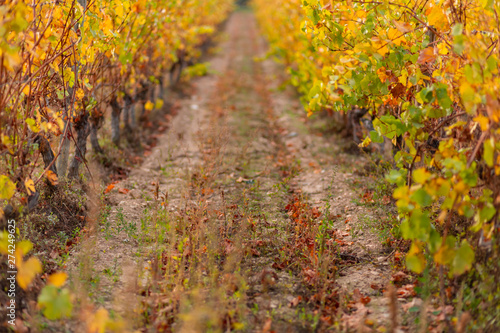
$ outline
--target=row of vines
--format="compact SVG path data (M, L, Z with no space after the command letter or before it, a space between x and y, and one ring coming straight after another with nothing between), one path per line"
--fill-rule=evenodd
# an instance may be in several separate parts
M380 146L391 141L393 148L391 154L393 168L385 178L396 186L393 193L401 221L399 229L403 238L412 240L406 258L407 267L418 274L430 267L436 267L442 276L458 277L471 270L478 261L491 260L498 269L498 238L500 199L500 49L500 3L496 1L434 1L385 1L285 0L253 0L258 20L271 46L271 53L283 61L288 69L292 84L296 86L309 115L326 111L332 114L357 114L357 121L364 117L369 132L358 142L361 147ZM490 301L498 298L498 287L492 287L488 296Z
M120 147L120 133L131 135L152 110L162 108L165 88L178 80L181 71L191 59L197 58L209 37L226 17L232 7L232 0L160 0L156 1L136 0L62 0L52 1L0 0L0 223L5 228L0 235L0 253L14 259L17 272L17 285L26 290L43 267L37 258L24 259L33 245L14 228L12 217L18 217L31 211L38 204L42 182L55 188L61 180L79 178L82 165L87 166L86 156L88 139L95 153L103 153L98 134L104 122L111 122L111 142ZM72 303L69 291L60 288L65 282L65 273L55 273L47 278L48 284L39 296L39 305L49 319L70 313ZM100 317L100 323L106 323L107 313L99 312L90 317Z

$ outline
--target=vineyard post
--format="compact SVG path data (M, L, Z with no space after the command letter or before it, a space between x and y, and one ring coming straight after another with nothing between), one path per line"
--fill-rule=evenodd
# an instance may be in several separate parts
M110 105L112 109L111 116L111 128L112 132L111 137L113 143L117 146L119 146L120 140L120 115L122 111L122 109L118 103L117 99L114 95L110 101Z

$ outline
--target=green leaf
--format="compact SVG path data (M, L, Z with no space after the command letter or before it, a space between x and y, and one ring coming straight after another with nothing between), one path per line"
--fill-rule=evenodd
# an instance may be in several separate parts
M422 273L425 268L426 262L421 250L417 244L413 243L412 244L410 250L407 255L406 258L406 264L407 268L418 274Z
M377 143L383 143L384 141L383 137L376 131L370 131L370 138L372 142Z
M458 54L461 55L465 48L465 40L464 36L460 34L461 35L456 35L454 38L454 42L453 47L454 51Z
M0 175L0 199L3 199L8 200L14 195L16 187L15 185L8 177L4 175Z
M494 142L493 138L490 138L490 140L486 140L483 145L484 151L483 156L484 160L489 167L493 167L494 163Z
M462 100L467 110L468 111L472 110L474 105L476 101L476 92L472 86L467 82L463 82L460 87L459 89Z
M309 99L311 99L315 97L319 94L321 93L321 83L316 82L310 90L308 96Z
M461 245L455 255L453 262L453 266L452 273L456 275L462 274L471 268L474 261L474 256L475 258L474 252L472 248L466 240L463 240Z
M427 214L418 209L413 211L409 219L405 220L401 225L401 230L403 238L408 239L417 239L423 241L427 241L429 237L432 228L430 219Z
M487 9L493 9L491 8L493 4L493 0L482 0L480 1L482 8Z
M430 235L428 243L429 249L431 253L435 253L438 250L442 243L442 239L439 233L435 229L431 229Z
M68 289L60 289L53 285L46 285L42 290L38 298L38 303L42 310L44 316L50 320L54 320L59 319L63 317L67 317L71 316L72 309L73 305L71 301L71 296Z
M22 17L18 15L10 22L10 29L16 32L20 32L27 28L28 27L28 23L25 18Z
M442 246L439 246L437 250L434 254L434 259L436 263L443 265L447 265L451 263L456 253L455 247L456 241L455 237L451 236L447 236L445 242Z
M29 128L32 132L37 133L41 130L40 129L37 125L35 120L31 118L27 118L26 121L27 124Z
M490 220L495 215L496 211L496 210L492 204L490 203L489 202L486 206L481 209L479 213L480 221L482 222L486 222Z
M398 119L391 115L385 115L380 118L381 123L382 122L390 125L391 130L395 131L396 135L401 135L406 132L408 128L402 123L401 119Z
M436 88L436 96L439 104L442 108L447 109L451 107L452 103L452 102L448 94L447 86L443 84L439 84Z
M459 24L455 24L452 29L452 36L457 36L462 34L463 28L463 24L457 23Z
M416 202L423 207L430 205L432 202L432 197L422 188L420 188L412 194L410 198L414 201Z
M423 259L420 256L416 255L407 255L406 258L406 264L408 268L414 272L419 274L420 273L424 270L425 266L425 259L421 260Z
M386 179L389 183L401 185L404 184L405 180L405 178L401 171L393 169L386 175Z
M472 63L474 64L470 65L469 64L464 67L464 71L465 77L466 77L468 82L474 84L480 84L483 82L482 71L481 66L477 63Z

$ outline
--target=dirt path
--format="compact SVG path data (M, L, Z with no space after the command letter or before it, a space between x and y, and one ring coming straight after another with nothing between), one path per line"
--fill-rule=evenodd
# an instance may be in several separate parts
M387 326L389 311L381 290L391 278L390 255L380 244L379 234L366 222L378 219L385 213L355 204L360 195L349 185L357 181L352 164L363 159L344 154L339 145L309 129L302 119L304 113L294 92L278 90L283 70L269 60L255 61L256 57L264 56L266 50L251 13L241 11L232 15L226 26L227 41L222 44L220 52L210 62L214 74L195 80L191 96L181 101L178 114L142 166L134 171L108 194L109 209L96 220L95 233L76 249L69 264L73 284L93 301L123 318L126 326L146 332L172 331L185 332L225 331L231 329L253 332L292 332L361 330Z

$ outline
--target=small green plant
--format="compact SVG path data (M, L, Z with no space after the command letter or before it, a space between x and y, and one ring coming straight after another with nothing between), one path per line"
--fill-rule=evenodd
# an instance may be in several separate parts
M124 208L120 207L117 210L117 215L116 213L117 221L117 232L119 233L123 230L129 238L137 238L137 227L135 223L126 221L123 213L123 209Z
M113 231L111 226L111 222L109 218L111 208L110 206L106 206L101 210L100 214L100 218L101 230L104 234L104 237L107 241L113 235Z

